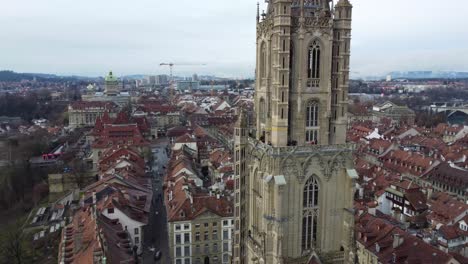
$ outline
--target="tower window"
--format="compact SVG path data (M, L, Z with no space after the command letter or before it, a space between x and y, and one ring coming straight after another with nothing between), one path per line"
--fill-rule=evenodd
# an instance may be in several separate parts
M260 60L260 71L259 69L260 75L260 81L262 81L262 79L266 77L266 59L267 55L266 57L266 47L265 43L262 43L261 47Z
M317 180L315 177L311 177L306 183L304 187L303 196L303 212L302 235L302 250L310 250L316 246L317 238L318 221L319 213L319 185Z
M320 59L321 55L320 46L318 42L314 41L312 45L310 46L308 54L308 78L311 79L319 79L320 77ZM313 82L311 86L314 87L318 87L318 82Z
M314 144L318 144L319 132L319 107L318 102L312 101L307 105L306 110L306 124L305 128L306 137L305 141L308 143Z
M262 97L259 102L259 119L260 123L265 123L266 119L266 106L265 101Z

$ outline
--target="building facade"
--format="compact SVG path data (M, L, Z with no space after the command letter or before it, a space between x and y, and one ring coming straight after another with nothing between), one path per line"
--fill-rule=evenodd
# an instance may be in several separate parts
M97 118L102 116L106 111L110 116L115 117L118 107L115 103L111 102L95 101L91 102L87 101L76 101L68 106L69 125L71 128L84 127L90 127L94 126Z
M233 217L223 217L211 212L207 212L194 219L188 219L184 221L176 221L168 223L169 231L170 255L173 264L193 264L214 263L226 264L230 263L231 257L231 242Z
M386 118L390 119L393 124L404 123L409 125L413 125L415 121L415 116L416 118L415 112L406 106L399 106L391 102L386 102L379 105L374 105L372 113L374 123L375 122L380 122L381 118Z
M257 58L255 107L256 111L256 126L255 139L249 136L245 113L241 113L235 129L234 159L235 163L235 217L233 263L307 263L314 255L328 263L345 263L353 260L353 186L356 175L351 156L354 146L346 144L347 110L348 95L351 19L352 5L346 0L341 0L333 7L328 0L274 0L269 3L267 13L257 16Z

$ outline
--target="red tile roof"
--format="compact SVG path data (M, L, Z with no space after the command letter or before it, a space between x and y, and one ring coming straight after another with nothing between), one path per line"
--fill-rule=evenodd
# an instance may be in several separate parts
M398 227L383 219L368 214L364 214L356 217L356 227L357 241L363 245L369 251L376 255L380 263L410 263L421 264L434 262L435 263L449 263L454 257L444 252L405 232Z
M137 124L133 124L119 125L111 124L109 125L104 125L103 130L99 132L96 136L96 140L93 144L93 148L108 148L117 145L122 146L126 145L131 146L137 146L139 147L144 146L148 146L149 142L145 139L138 128Z
M438 224L454 224L457 218L461 216L463 217L466 212L468 212L468 205L465 203L456 199L456 198L449 195L445 193L438 193L433 194L428 201L430 213L428 217L432 224L434 226Z

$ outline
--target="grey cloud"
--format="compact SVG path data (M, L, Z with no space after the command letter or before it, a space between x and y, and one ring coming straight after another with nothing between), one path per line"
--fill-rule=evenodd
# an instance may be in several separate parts
M209 73L227 76L253 76L255 61L255 24L256 0L227 1L223 0L181 0L177 1L145 0L134 1L122 0L83 0L79 1L69 0L14 1L0 0L2 8L0 16L0 67L23 72L47 72L65 74L103 75L109 68L120 74L145 73L164 73L168 70L157 66L163 61L207 63L205 67L180 67L175 69L176 74ZM365 74L378 74L400 69L467 70L465 44L468 39L468 17L463 15L468 9L468 1L453 1L449 4L434 0L418 1L396 0L391 1L377 0L353 0L354 9L352 59L351 69Z

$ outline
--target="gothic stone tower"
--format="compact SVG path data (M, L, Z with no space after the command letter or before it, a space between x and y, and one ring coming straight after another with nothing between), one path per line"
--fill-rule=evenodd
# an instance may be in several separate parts
M255 106L256 110L256 138L247 137L247 126L242 113L236 126L235 137L235 177L236 183L235 206L235 221L233 263L306 263L313 254L319 256L325 263L345 263L352 258L353 240L353 188L356 175L352 165L353 146L345 143L346 134L351 22L352 7L348 0L341 0L334 6L327 0L271 0L266 14L257 15L257 54Z

